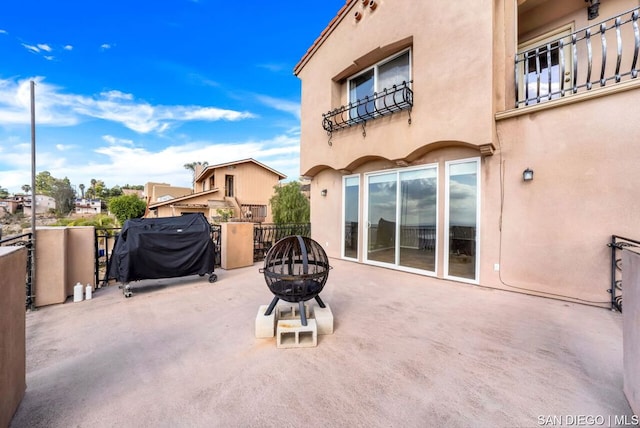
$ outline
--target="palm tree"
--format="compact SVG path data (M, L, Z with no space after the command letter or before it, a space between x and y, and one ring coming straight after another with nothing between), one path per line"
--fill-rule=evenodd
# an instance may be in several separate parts
M195 182L196 174L196 167L201 165L203 169L207 167L210 164L206 161L204 162L196 161L198 162L193 162L185 164L184 163L184 168L189 170L192 171L192 182Z
M84 199L85 196L84 195L85 185L84 184L80 184L79 187L81 191L81 199Z
M21 186L21 188L25 194L29 194L31 190L31 186L27 184L25 184Z

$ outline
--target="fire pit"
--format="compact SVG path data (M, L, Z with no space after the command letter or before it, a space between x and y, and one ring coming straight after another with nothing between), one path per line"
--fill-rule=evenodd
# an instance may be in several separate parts
M266 311L265 316L271 315L279 299L299 304L301 321L302 325L306 326L307 322L304 302L314 298L321 308L325 308L324 302L320 299L319 294L322 290L327 280L330 268L327 256L320 244L309 238L297 235L283 238L274 244L266 254L264 262L264 268L260 269L270 290L275 296Z

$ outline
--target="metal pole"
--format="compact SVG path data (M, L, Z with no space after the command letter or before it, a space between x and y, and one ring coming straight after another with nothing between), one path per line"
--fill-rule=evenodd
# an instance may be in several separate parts
M34 291L36 282L36 186L35 182L36 172L36 145L35 122L35 83L32 79L30 83L31 109L31 194L31 228L32 234L31 275L30 308L32 311L35 307Z

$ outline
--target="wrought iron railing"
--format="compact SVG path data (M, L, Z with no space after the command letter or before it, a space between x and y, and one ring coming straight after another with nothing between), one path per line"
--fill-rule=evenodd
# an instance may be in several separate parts
M515 58L515 82L516 100L515 107L527 106L604 86L610 82L618 83L624 80L635 79L638 75L638 58L640 50L640 32L638 26L639 12L640 8L636 8L575 32L518 53ZM608 49L610 44L616 50Z
M26 294L25 307L28 309L34 309L35 303L35 297L33 293L32 271L33 255L33 236L31 232L0 239L0 246L23 246L27 248L26 280L25 287Z
M323 114L322 125L325 130L330 134L335 131L355 125L362 124L369 120L388 115L403 110L410 110L413 105L413 93L411 87L411 80L391 87L375 93L371 96L367 96L362 99L357 100Z
M611 295L611 308L622 312L622 281L621 276L622 266L621 251L628 249L632 249L640 253L640 241L630 239L615 235L612 235L610 243L606 245L611 248L611 283L610 288L608 291Z
M259 261L263 260L265 255L275 242L285 237L293 235L299 235L307 237L311 236L311 223L289 224L272 224L254 223L254 261Z

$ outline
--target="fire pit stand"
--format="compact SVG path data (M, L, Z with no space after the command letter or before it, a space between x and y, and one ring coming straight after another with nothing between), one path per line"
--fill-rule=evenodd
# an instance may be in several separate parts
M310 238L297 235L283 238L272 246L265 256L264 268L260 269L270 290L274 296L264 315L269 317L280 299L292 303L298 303L302 326L307 326L306 312L304 306L304 302L314 298L321 308L327 307L319 296L327 280L330 268L327 255L320 244Z

